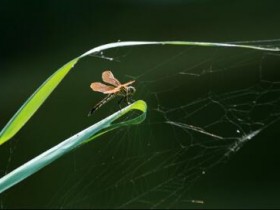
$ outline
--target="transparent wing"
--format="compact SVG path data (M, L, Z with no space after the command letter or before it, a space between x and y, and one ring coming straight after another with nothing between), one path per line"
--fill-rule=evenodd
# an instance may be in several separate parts
M113 94L118 92L121 90L118 88L114 88L114 89L106 91L106 92L103 93L105 94Z
M135 80L131 81L130 81L122 85L123 86L125 86L126 87L135 82Z
M116 89L112 86L106 85L102 83L98 82L94 82L93 84L92 82L90 86L93 91L104 93L104 92L114 90L112 89ZM107 94L106 92L105 94Z
M102 73L102 77L103 81L116 87L122 84L116 79L111 71L105 71Z

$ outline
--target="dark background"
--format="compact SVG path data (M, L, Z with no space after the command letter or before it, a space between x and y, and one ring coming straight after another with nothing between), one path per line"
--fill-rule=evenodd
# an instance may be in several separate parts
M216 42L271 39L279 39L280 27L279 1L212 1L208 0L186 1L175 0L171 1L66 1L1 1L0 12L0 24L1 28L0 39L0 99L0 124L2 128L18 108L26 99L45 79L66 62L92 48L99 45L120 40L124 41L129 40L149 41L156 40L179 40ZM253 142L247 144L225 164L221 164L213 169L198 184L194 194L205 201L205 205L198 208L237 208L280 207L279 157L279 122L255 138ZM2 174L25 162L31 158L69 136L91 124L93 120L83 117L93 102L93 98L87 87L94 78L100 77L100 70L93 74L93 70L102 69L105 61L97 60L94 67L88 58L80 64L83 73L79 74L74 69L59 88L47 101L31 120L15 138L1 147L1 168ZM50 168L47 174L42 171L16 186L4 193L2 197L2 204L3 208L39 207L44 208L49 202L47 182L55 176L57 180L64 179L63 173L71 173L71 169L75 162L76 155L70 155L61 162ZM53 208L63 204L52 202ZM39 185L44 185L41 191Z

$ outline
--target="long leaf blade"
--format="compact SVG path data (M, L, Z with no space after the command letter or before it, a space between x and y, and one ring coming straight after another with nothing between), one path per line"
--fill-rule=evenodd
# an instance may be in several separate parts
M145 119L146 115L147 106L145 102L141 100L134 103L115 113L111 115L97 123L83 130L55 146L24 164L11 172L0 179L0 193L1 193L20 182L28 177L51 163L69 152L86 143L95 139L99 136L105 133L120 127L125 126L135 125L141 123ZM122 116L133 110L137 110L141 111L141 114L129 120L114 124L113 122Z
M75 59L69 62L59 69L44 82L29 98L21 107L10 120L3 129L0 134L0 145L2 144L11 138L17 133L39 108L51 93L57 86L70 70L73 66L77 63L78 59Z

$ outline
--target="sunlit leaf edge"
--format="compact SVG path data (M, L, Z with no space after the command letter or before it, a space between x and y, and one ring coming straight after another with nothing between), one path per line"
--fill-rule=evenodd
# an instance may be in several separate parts
M97 138L97 137L115 129L124 126L135 125L140 123L145 120L147 107L146 103L142 100L138 100L138 101L111 115L89 127L83 130L41 154L2 177L0 180L0 193L1 193L25 179L51 163L69 152L79 147L85 143L87 143ZM116 123L113 122L115 121L129 112L134 110L138 110L142 113L133 118L126 121L123 121Z

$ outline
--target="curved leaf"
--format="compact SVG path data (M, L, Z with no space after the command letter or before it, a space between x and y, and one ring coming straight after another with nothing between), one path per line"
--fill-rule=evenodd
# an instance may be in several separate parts
M67 153L86 143L107 132L123 126L135 125L141 123L145 119L146 115L147 106L145 102L141 100L134 103L115 113L111 115L97 123L87 128L67 139L50 149L29 161L8 174L0 179L0 193L1 193L33 174ZM141 111L141 114L132 119L113 124L113 122L122 116L133 110L137 110Z
M0 134L0 145L2 144L14 136L32 116L39 108L51 93L57 86L66 75L76 63L77 63L78 59L74 59L69 62L59 69L44 82L27 100L15 114L6 125L2 130Z

